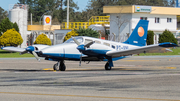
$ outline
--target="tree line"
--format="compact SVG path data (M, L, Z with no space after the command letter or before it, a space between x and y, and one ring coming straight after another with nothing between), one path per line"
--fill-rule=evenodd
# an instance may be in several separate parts
M103 14L103 6L107 6L122 5L144 5L155 6L159 6L174 7L175 5L175 0L89 0L85 9L81 12L77 11L79 8L77 4L72 0L69 0L70 5L69 3L70 9L69 7L70 16L69 14L70 22L85 22L89 20L91 16L103 16L108 14ZM28 21L30 18L31 12L33 15L33 21L35 22L39 22L40 19L43 14L50 14L53 18L53 23L55 24L59 24L66 21L67 11L67 0L19 0L18 4L25 4L29 5ZM57 23L58 22L60 23Z
M87 8L80 12L81 11L77 11L79 8L77 4L72 0L69 0L70 5L69 12L70 12L69 19L70 17L70 22L87 22L90 18L92 16L103 16L108 15L103 13L103 6L109 6L126 5L142 5L157 6L174 7L175 5L175 0L89 0L86 6L86 7ZM48 14L52 16L53 20L53 24L59 24L62 22L66 22L67 10L67 0L20 0L16 3L21 4L26 4L29 6L28 13L28 21L30 25L30 17L32 12L33 16L32 18L33 20L33 24L39 24L40 18L41 18L43 14ZM1 23L2 19L6 18L8 14L9 13L0 7L0 21Z

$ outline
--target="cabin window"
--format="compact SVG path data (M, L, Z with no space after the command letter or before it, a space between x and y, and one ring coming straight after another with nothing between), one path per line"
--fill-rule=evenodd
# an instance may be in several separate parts
M101 42L97 40L95 40L95 43L101 44Z
M85 43L83 44L86 44L92 42L94 40L86 39L85 38Z
M110 46L110 44L105 42L103 44L107 46Z
M115 49L115 46L114 45L110 46L114 49Z
M155 23L160 23L160 18L159 17L155 17Z
M167 18L167 22L169 23L172 22L172 18Z

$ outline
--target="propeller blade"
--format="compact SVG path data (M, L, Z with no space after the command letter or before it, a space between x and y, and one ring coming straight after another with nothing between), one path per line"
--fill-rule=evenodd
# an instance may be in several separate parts
M78 46L80 45L80 44L72 35L71 37Z
M81 52L80 61L79 66L81 66L82 57L82 53Z
M89 48L89 46L90 46L95 42L93 41L91 42L90 42L83 46L86 48L86 47Z
M40 62L40 59L37 54L33 51L32 52L32 53L39 62Z

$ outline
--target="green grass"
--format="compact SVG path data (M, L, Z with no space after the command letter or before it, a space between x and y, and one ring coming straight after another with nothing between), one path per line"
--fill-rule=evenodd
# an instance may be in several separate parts
M177 48L171 48L171 49L173 52L159 53L142 53L138 55L140 56L149 56L162 55L180 55L180 47L175 47ZM135 56L137 56L136 54Z
M20 53L18 52L11 52L5 51L0 49L0 58L16 58L29 57L35 57L31 54L26 54L20 55Z

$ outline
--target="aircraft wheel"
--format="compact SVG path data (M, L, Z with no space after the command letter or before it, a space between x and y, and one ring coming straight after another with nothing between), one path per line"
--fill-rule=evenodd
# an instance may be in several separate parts
M110 67L108 61L105 66L105 70L111 70L111 65Z
M55 64L54 64L53 68L56 72L58 69L58 63L57 63Z
M66 67L64 63L61 63L59 67L60 72L61 71L65 71L66 69Z

